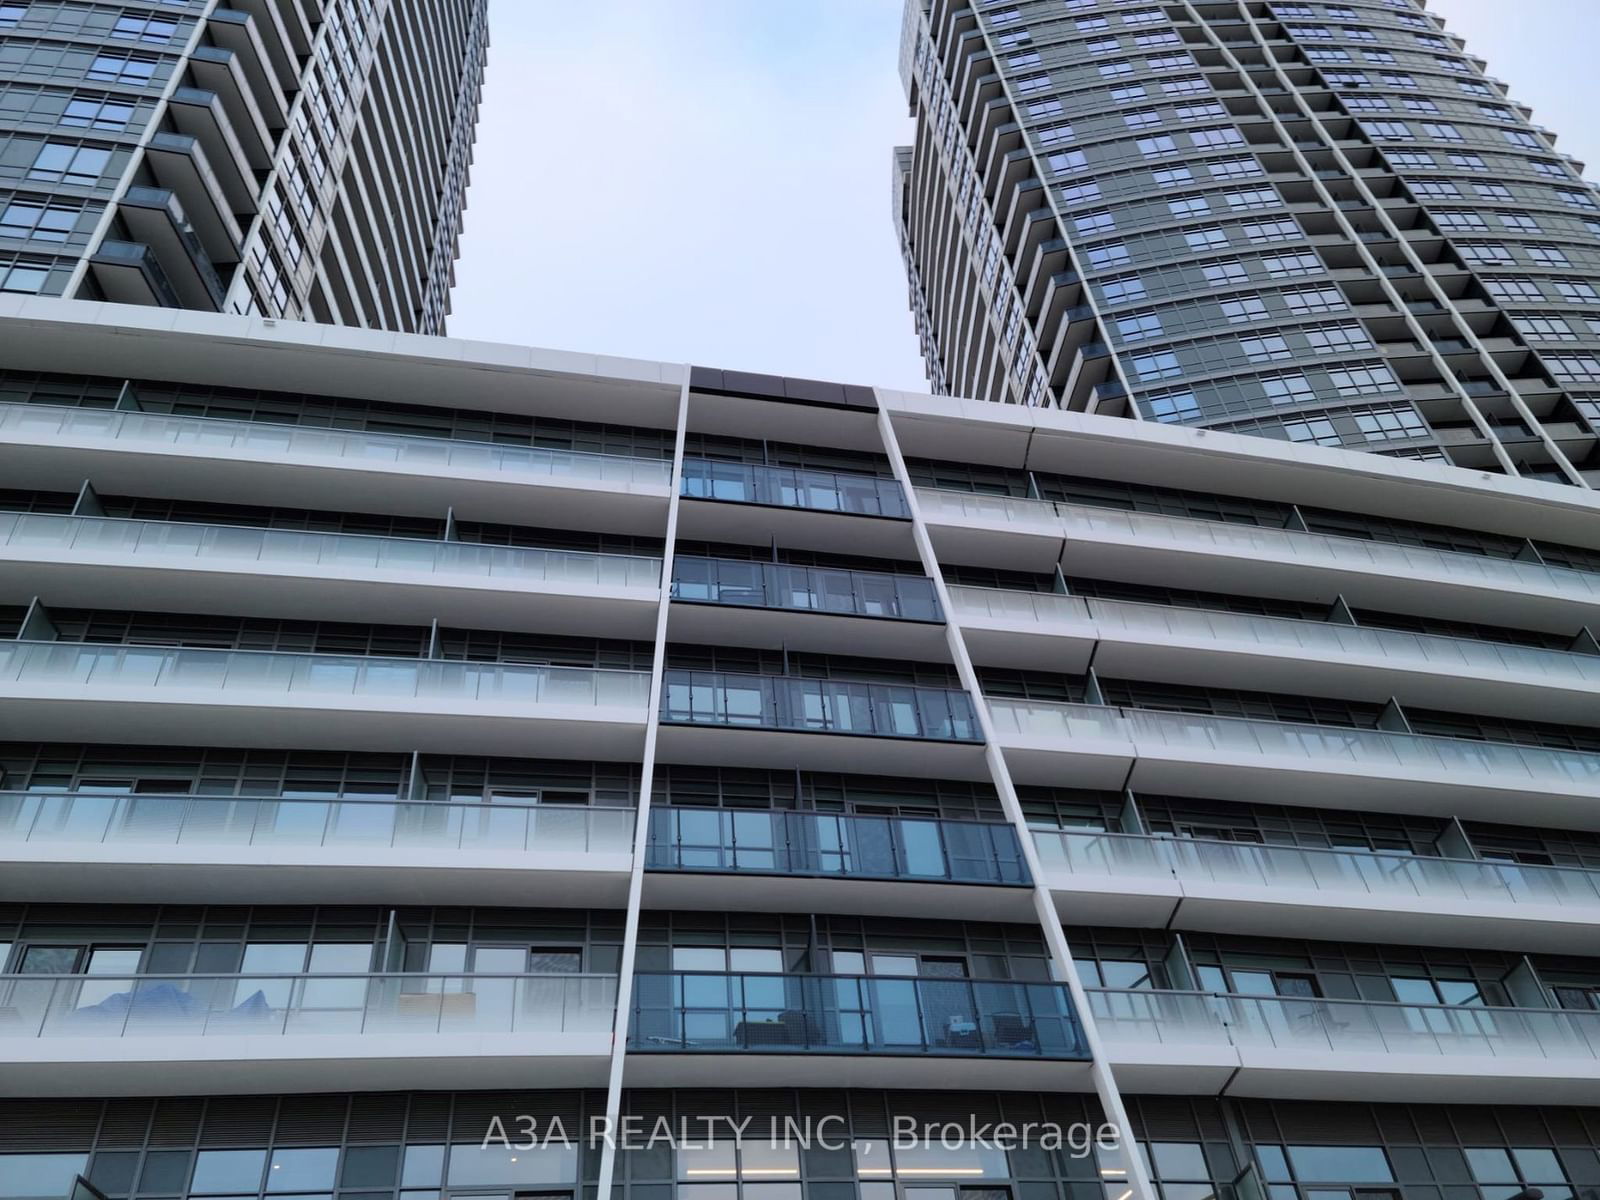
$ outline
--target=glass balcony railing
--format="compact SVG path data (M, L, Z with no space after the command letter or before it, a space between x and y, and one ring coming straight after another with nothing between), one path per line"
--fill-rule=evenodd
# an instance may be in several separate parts
M1392 733L1384 731L1047 702L990 699L990 710L998 732L1026 737L1060 738L1064 749L1076 738L1126 742L1132 754L1135 744L1202 753L1217 752L1287 761L1349 763L1375 770L1446 772L1506 786L1576 785L1587 789L1600 788L1600 754L1447 737Z
M727 501L895 518L909 518L909 509L897 480L885 477L692 458L684 460L682 495L689 498Z
M1088 1058L1084 1037L1065 985L953 979L780 974L640 973L635 976L628 1048L644 1052L821 1053L972 1057L979 1056L1075 1060Z
M1588 1063L1600 1058L1600 1011L1434 1005L1166 991L1089 989L1088 1000L1096 1027L1113 1055L1118 1045L1206 1045L1365 1055L1375 1052L1446 1057L1553 1059L1571 1071L1573 1059ZM1355 1059L1351 1069L1371 1069Z
M53 642L0 642L0 681L55 686L72 685L143 692L168 690L190 698L199 690L245 697L264 694L310 699L332 696L420 700L638 708L642 719L648 703L649 674L638 672L545 666L314 654Z
M1384 629L1053 594L970 587L952 587L949 594L957 612L965 616L1024 621L1038 625L1041 634L1071 626L1098 625L1101 630L1113 629L1134 638L1172 637L1190 640L1213 640L1232 650L1239 644L1281 650L1317 659L1357 657L1384 659L1398 669L1451 669L1474 673L1530 675L1551 681L1600 686L1600 657L1540 648Z
M939 622L942 618L933 582L926 577L679 555L674 558L673 599L685 601Z
M382 847L436 851L506 851L631 855L634 809L577 806L462 803L371 798L320 798L41 792L0 792L0 860L6 844L52 845L283 846L368 849Z
M1036 528L1050 533L1137 543L1195 553L1206 551L1299 561L1310 567L1354 570L1387 575L1443 575L1459 583L1553 590L1600 600L1600 575L1537 563L1371 541L1365 539L1107 509L1051 501L918 488L918 502L928 520L951 519L972 520L1019 529Z
M173 446L212 451L224 456L256 455L347 464L390 464L430 469L447 468L543 479L630 484L666 488L670 482L670 462L658 460L436 438L118 410L0 402L0 433L26 437L55 437L102 442L128 449L159 449Z
M995 884L1028 884L1030 879L1013 826L1003 823L794 811L705 809L659 807L651 808L647 870L758 873L779 875Z
M465 1033L608 1034L613 1026L617 994L616 975L452 975L398 974L184 975L117 977L98 975L0 975L0 1042L6 1038L173 1037L247 1038L253 1036Z
M1265 902L1275 899L1266 889L1325 892L1347 903L1350 896L1369 896L1376 906L1393 900L1432 900L1447 904L1471 901L1554 906L1572 910L1571 919L1591 919L1600 912L1600 872L1577 867L1540 866L1480 860L1083 831L1034 830L1033 839L1044 869L1073 877L1117 880L1119 886L1135 879L1175 879L1182 883L1259 887Z
M628 587L653 589L660 584L661 560L656 558L365 535L42 514L0 513L0 546L19 551L74 552L128 559L130 565L192 566L198 569L224 564L258 564L289 573L304 567L397 571L430 575L455 582L465 578L489 578L526 585L561 584L583 587Z
M745 675L676 669L666 671L660 719L670 723L968 742L982 740L970 699L960 690L916 686L780 676Z

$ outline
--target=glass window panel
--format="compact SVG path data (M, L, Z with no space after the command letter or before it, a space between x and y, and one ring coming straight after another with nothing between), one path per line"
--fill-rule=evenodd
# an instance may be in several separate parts
M56 1200L67 1195L75 1178L85 1171L88 1160L88 1154L0 1154L0 1197Z
M266 1191L271 1192L305 1192L334 1187L338 1148L297 1149L278 1150L272 1154L268 1171Z
M396 1146L351 1146L345 1152L340 1171L340 1187L388 1188L393 1186L400 1160L401 1147Z
M477 1143L451 1145L447 1181L451 1187L575 1182L576 1178L577 1146L548 1146L531 1149L511 1149L499 1146L481 1147Z
M408 1145L404 1149L401 1183L403 1187L422 1187L437 1186L442 1179L444 1156L444 1145Z
M1535 1184L1564 1182L1566 1177L1553 1150L1538 1148L1514 1148L1512 1152L1523 1180Z
M714 1179L732 1179L736 1177L735 1144L730 1141L698 1146L684 1146L678 1149L676 1173L679 1180Z
M1466 1148L1465 1152L1473 1178L1480 1183L1517 1183L1517 1175L1508 1151L1498 1148Z
M1348 1181L1353 1182L1390 1181L1394 1178L1384 1151L1380 1147L1360 1146L1341 1147L1329 1146L1289 1146L1288 1153L1296 1175L1302 1181Z
M785 1144L751 1140L740 1147L740 1171L742 1179L799 1179L799 1144ZM750 1187L745 1187L744 1200L751 1200Z
M259 1192L267 1155L265 1149L247 1149L243 1150L204 1150L197 1155L194 1174L189 1189L191 1194Z
M1158 1176L1163 1180L1203 1180L1209 1177L1201 1146L1197 1143L1156 1142L1151 1145L1150 1150Z

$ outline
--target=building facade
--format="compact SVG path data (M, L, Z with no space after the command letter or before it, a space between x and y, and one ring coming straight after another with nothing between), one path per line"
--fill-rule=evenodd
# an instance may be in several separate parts
M1600 644L1600 506L1580 488L1152 422L591 356L232 317L5 297L0 386L0 1195L5 1200L240 1197L359 1200L1129 1200L1506 1200L1531 1188L1568 1200L1600 1190ZM1028 1125L1125 1133L1096 1151L1015 1134ZM587 1141L591 1121L607 1121L676 1137ZM769 1122L813 1123L811 1140L768 1137ZM988 1130L988 1141L925 1132L951 1123Z
M245 314L427 333L444 332L487 46L487 0L125 0L116 3L22 0L0 8L0 291Z
M934 392L1153 420L1450 463L1482 471L1586 487L1600 479L1595 423L1600 416L1600 198L1572 159L1442 23L1414 0L1294 3L1104 0L912 0L907 9L901 68L917 121L916 146L896 151L894 204L927 371Z

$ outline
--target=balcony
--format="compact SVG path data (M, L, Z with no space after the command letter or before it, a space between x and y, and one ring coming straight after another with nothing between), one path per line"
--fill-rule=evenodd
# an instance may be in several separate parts
M779 645L819 652L938 660L949 656L934 582L922 576L677 555L674 559L672 637L680 641L750 646Z
M1428 1005L1189 992L1089 990L1090 1011L1120 1085L1140 1092L1189 1091L1245 1096L1427 1103L1592 1103L1600 1067L1600 1012Z
M1600 797L1600 755L1503 743L1349 728L1059 703L990 699L995 730L1018 783L1055 783L1069 770L1077 787L1129 788L1154 794L1221 796L1244 801L1350 806L1353 789L1360 788L1360 808L1504 821L1508 802L1517 803L1519 818L1556 827L1600 829L1594 798Z
M103 741L356 749L609 758L627 758L641 752L648 715L648 673L528 665L151 646L24 641L0 644L0 724L12 738L71 741L91 726Z
M664 760L726 765L765 766L777 761L818 769L879 774L909 773L929 777L952 769L961 778L979 778L982 738L969 697L960 690L910 685L668 669L664 681L659 738Z
M196 137L168 131L153 132L146 148L146 162L162 187L177 195L209 260L213 263L231 264L238 262L243 232L200 140Z
M603 1086L609 1059L617 991L615 975L318 975L258 976L0 976L0 1094L15 1096L171 1095L497 1087L521 1086L531 1069L555 1086Z
M0 792L0 899L73 902L184 903L202 895L218 903L384 903L394 900L396 878L403 876L443 904L499 904L513 890L528 905L619 907L625 903L634 829L633 809L553 805L473 804L374 798L309 799L296 797Z
M952 919L1027 920L1032 912L1030 879L1014 828L1008 823L821 812L654 807L651 811L644 894L651 907L724 910L755 907L775 911L815 912L835 910L880 915L948 917ZM758 890L748 886L750 876L764 877Z
M189 153L183 142L192 141L203 152L204 160L216 174L217 184L234 214L253 214L257 209L260 191L249 157L234 130L229 115L217 94L201 88L181 86L173 90L168 103L168 116L177 132L156 131L149 144L158 168L173 153Z
M223 307L226 287L174 193L166 188L129 186L118 201L117 213L134 238L146 245L157 255L183 307L205 311L218 311Z
M708 502L685 505L680 513L680 536L707 541L744 542L768 540L776 526L788 545L847 553L877 554L896 548L906 557L915 557L908 522L910 511L898 481L887 477L691 458L684 461L680 493L687 500ZM766 510L752 513L751 506ZM885 529L885 520L895 524Z
M549 525L658 534L664 525L671 466L664 461L445 439L104 409L0 403L0 471L13 487L59 488L92 477L98 490L108 494L162 494L177 475L195 495L226 496L235 502L280 505L287 501L308 507L442 515L452 506L475 519L524 523L533 510Z
M1581 723L1593 717L1595 692L1600 691L1600 657L1538 648L1350 625L1051 594L953 586L949 594L975 660L999 666L1084 672L1093 651L1096 669L1105 676L1264 690L1304 691L1398 699L1424 707L1502 709L1532 719Z
M1593 947L1595 922L1600 921L1600 873L1575 867L1527 866L1504 862L1069 830L1034 830L1033 838L1046 879L1063 919L1072 924L1132 925L1261 935L1360 940L1379 927L1390 941L1578 954Z
M1600 575L1518 560L1487 557L1338 536L937 489L918 489L918 501L938 553L960 562L1047 573L1062 561L1075 573L1163 585L1175 578L1204 578L1211 590L1287 595L1344 595L1353 606L1392 611L1424 611L1447 617L1516 626L1578 629L1591 620L1600 596Z
M653 632L659 600L660 559L393 537L42 514L0 513L0 558L11 599L45 596L58 605L93 607L112 593L134 608L179 611L188 606L210 611L333 620L367 620L376 611L395 622L458 624L485 628L648 638Z
M638 1086L713 1084L717 1086L951 1086L950 1060L960 1060L960 1086L1030 1089L1047 1079L1061 1081L1063 1062L1082 1062L1088 1057L1082 1032L1065 985L980 980L784 974L642 973L636 974L629 1037L630 1077Z
M183 307L182 302L160 263L158 255L146 244L107 238L102 241L88 262L96 282L109 300L115 303L173 308Z

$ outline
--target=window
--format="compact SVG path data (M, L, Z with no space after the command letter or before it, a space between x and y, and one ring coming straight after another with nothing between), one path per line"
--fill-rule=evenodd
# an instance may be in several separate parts
M82 211L80 206L59 204L41 200L16 199L9 204L0 213L0 237L64 243L74 228Z
M1439 209L1433 211L1432 216L1435 223L1441 230L1488 230L1487 224L1479 213L1471 210Z
M1371 121L1364 124L1365 131L1373 138L1379 140L1401 140L1411 138L1412 134L1408 125L1400 121Z
M1059 174L1083 170L1087 164L1087 156L1083 150L1075 150L1055 152L1048 156L1047 161L1049 168L1054 172Z
M1531 261L1535 264L1541 266L1571 266L1570 261L1564 251L1557 246L1545 244L1528 244L1524 249Z
M1177 149L1176 141L1169 135L1161 134L1148 137L1137 139L1136 145L1140 153L1146 157L1160 156L1166 154L1175 153Z
M1015 69L1020 69L1039 64L1041 60L1041 56L1038 51L1028 51L1010 56L1007 60L1008 67Z
M1223 198L1230 207L1236 209L1258 208L1276 206L1281 199L1272 187L1265 187L1226 193Z
M1115 229L1115 222L1112 212L1107 209L1100 209L1074 217L1074 226L1079 235L1091 235Z
M1364 367L1338 368L1329 371L1329 378L1335 389L1341 395L1357 395L1370 392L1394 390L1397 385L1393 376L1386 367L1377 365Z
M1210 160L1207 165L1213 177L1220 179L1249 177L1262 174L1263 170L1258 161L1252 157L1234 157Z
M1072 126L1068 124L1060 124L1039 129L1037 133L1038 140L1042 146L1056 145L1074 138L1074 131Z
M1246 143L1243 135L1236 129L1229 127L1223 128L1192 130L1190 136L1194 146L1201 148L1209 148L1242 146Z
M1511 145L1523 148L1536 149L1543 149L1542 145L1533 134L1519 130L1501 130L1502 137Z
M1314 349L1331 352L1372 349L1372 344L1364 329L1357 325L1339 324L1306 328L1303 332L1308 342Z
M1552 373L1558 380L1591 382L1600 381L1600 358L1592 354L1584 355L1545 355L1544 360Z
M1510 230L1536 233L1540 232L1540 227L1535 219L1527 213L1499 211L1496 215L1503 227Z
M1086 43L1085 47L1088 53L1095 54L1114 53L1120 49L1120 41L1115 37L1107 37L1092 40Z
M1145 128L1160 124L1161 119L1160 114L1155 110L1143 109L1128 112L1124 114L1124 121L1126 126L1131 129Z
M1536 301L1543 299L1543 293L1532 280L1508 278L1490 278L1483 280L1484 286L1494 298L1502 300L1525 301L1529 300Z
M1200 252L1225 246L1229 243L1227 235L1221 228L1211 228L1186 232L1184 236L1190 250Z
M1353 410L1351 414L1359 431L1369 440L1404 439L1427 436L1429 429L1420 414L1410 406L1390 408L1376 408L1364 410Z
M0 264L0 292L36 294L43 288L48 279L50 269L43 265L21 262L10 265Z
M5 3L0 5L0 28L14 28L18 24L26 10L26 5Z
M1478 194L1487 199L1509 201L1513 199L1513 195L1508 187L1502 184L1487 182L1475 182L1473 186Z
M1205 196L1195 196L1175 199L1168 202L1169 210L1174 218L1185 219L1206 214L1209 210L1209 204Z
M1527 338L1542 340L1560 340L1565 341L1576 340L1576 336L1565 318L1558 316L1542 316L1518 314L1514 316L1515 325Z
M1463 194L1453 181L1444 180L1414 181L1409 186L1414 196L1419 199L1459 198Z
M1134 372L1141 381L1177 377L1182 374L1176 354L1168 351L1133 356L1130 361Z
M1118 61L1100 64L1097 69L1100 76L1108 78L1132 74L1134 70L1133 64L1127 60Z
M1236 260L1226 260L1202 265L1202 272L1209 286L1213 287L1230 286L1248 281L1248 272L1242 263Z
M1461 141L1465 140L1457 127L1449 123L1424 121L1421 125L1424 135L1436 140L1449 141Z
M1091 180L1086 182L1063 187L1060 193L1063 203L1070 206L1096 201L1101 198L1101 189L1099 183Z
M150 82L157 64L156 60L148 60L125 55L104 54L96 56L85 76L92 80L138 85Z
M1145 98L1147 94L1144 85L1137 84L1118 87L1110 89L1109 93L1111 100L1115 103L1125 103Z
M1091 32L1109 28L1109 18L1102 16L1080 18L1076 21L1075 25L1078 30L1084 32Z
M1115 318L1113 326L1118 337L1125 342L1130 342L1158 336L1163 332L1159 316L1153 312L1141 312Z
M1292 312L1299 313L1340 310L1346 307L1342 294L1334 287L1313 287L1288 290L1282 293L1282 298Z
M1025 110L1029 118L1035 120L1048 119L1060 115L1063 110L1062 101L1057 97L1044 100L1032 102L1026 105Z
M1196 66L1195 61L1190 54L1185 52L1175 54L1152 56L1145 61L1148 69L1154 71L1179 69Z
M1240 337L1239 342L1240 348L1247 358L1254 362L1267 361L1290 358L1290 352L1287 342L1281 335L1272 334L1247 337Z
M118 17L109 35L114 38L160 44L169 42L177 31L177 21L166 18L127 14Z
M1558 280L1554 281L1555 288L1562 297L1573 303L1591 303L1600 302L1600 293L1588 282L1576 280Z
M1446 157L1450 165L1461 170L1484 171L1488 170L1488 164L1481 156L1474 153L1451 153Z
M92 184L98 181L110 160L111 150L46 141L41 146L28 173L28 179L79 184Z
M1189 391L1180 391L1155 394L1146 398L1145 403L1152 417L1156 420L1166 422L1178 422L1199 417L1200 411L1193 393Z
M1101 282L1100 286L1103 299L1107 304L1116 304L1146 299L1146 287L1138 276L1130 275L1109 278Z
M1298 239L1301 235L1301 229L1295 221L1288 219L1245 224L1241 227L1247 240L1255 242L1291 239Z
M1296 373L1275 376L1265 376L1260 381L1266 398L1276 404L1294 404L1311 402L1316 396L1306 376Z
M1099 270L1131 262L1131 257L1125 243L1109 243L1090 248L1085 252L1090 267Z
M1391 150L1384 151L1392 167L1397 170L1414 169L1427 169L1434 167L1434 160L1431 154L1425 151Z
M1047 89L1051 81L1049 75L1037 75L1022 78L1016 81L1017 90L1024 95L1029 93Z
M1478 265L1491 264L1509 265L1515 261L1509 249L1503 244L1486 242L1461 242L1456 245L1457 251L1465 261Z
M1580 192L1563 189L1557 189L1555 194L1561 202L1574 206L1593 209L1597 206L1594 196L1586 192Z
M1219 304L1226 319L1231 323L1242 323L1265 319L1267 315L1267 310L1262 299L1256 296L1241 296L1224 300Z
M1160 86L1165 94L1173 96L1205 93L1211 91L1210 85L1202 77L1194 76L1187 76L1161 82Z
M1261 260L1269 276L1277 277L1315 273L1322 269L1322 262L1315 253L1297 251L1264 256Z
M135 112L133 105L108 99L99 99L80 97L68 101L59 120L60 124L67 126L114 130L125 129Z
M1186 166L1175 166L1153 169L1150 173L1156 186L1163 188L1188 184L1193 182L1194 178L1192 170Z

